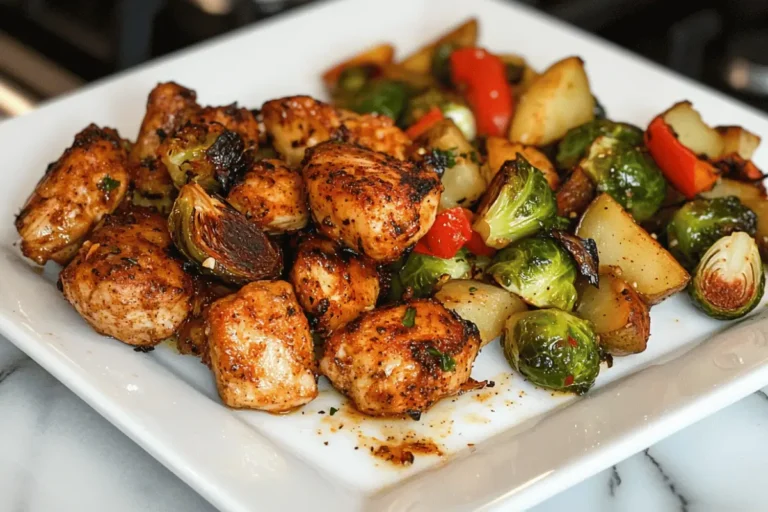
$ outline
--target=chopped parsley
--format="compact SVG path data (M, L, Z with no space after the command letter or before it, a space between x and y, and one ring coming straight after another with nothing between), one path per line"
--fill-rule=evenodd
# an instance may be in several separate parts
M442 174L447 169L449 169L456 165L456 156L455 154L456 148L451 148L446 150L435 148L430 151L425 157L426 162L437 170L438 174Z
M402 323L404 326L409 328L414 327L415 323L416 313L416 309L413 307L408 307L406 310L402 320Z
M121 259L130 265L133 266L138 264L137 260L136 260L132 258L125 257Z
M338 409L334 407L330 407L329 414L331 416L333 416L337 411L338 413Z
M108 174L99 182L98 187L99 189L105 192L109 192L119 187L121 182L112 178Z
M426 350L430 355L438 359L440 366L443 371L450 372L455 370L456 363L453 357L449 354L440 351L434 347L430 347Z
M470 293L475 293L473 292L477 291L477 288L473 286L474 287L470 287L469 290Z

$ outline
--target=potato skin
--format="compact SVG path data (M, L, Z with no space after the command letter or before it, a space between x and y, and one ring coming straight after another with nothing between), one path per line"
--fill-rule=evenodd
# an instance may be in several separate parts
M314 318L316 331L322 334L330 333L358 317L362 312L374 309L380 292L379 276L373 264L344 250L336 243L319 235L307 235L299 244L295 261L290 272L290 280L293 285L300 303L306 312Z
M350 398L357 409L367 415L382 416L421 413L442 398L456 394L468 379L480 346L480 336L474 324L465 321L435 301L423 299L384 307L365 313L333 334L326 342L320 365L321 372L330 379L334 387ZM452 356L456 367L451 371L443 370L434 350ZM411 307L415 312L413 327L404 326L404 317Z
M434 221L443 187L437 174L428 168L404 161L354 145L330 141L318 145L308 150L302 172L307 187L311 213L321 233L378 262L393 262L427 232Z
M576 168L563 183L557 192L556 197L558 212L559 216L570 219L579 217L587 208L595 196L596 187L593 182L581 168Z
M230 204L267 233L276 234L297 231L304 228L308 224L309 216L306 189L300 172L286 166L282 161L275 159L267 159L254 163L241 181L230 190L227 199Z
M206 329L211 367L221 399L228 407L257 409L275 413L286 412L309 402L317 396L312 338L308 322L299 305L290 284L284 281L257 281L248 284L236 293L220 299L213 304L207 314Z
M51 260L63 265L70 261L93 228L105 215L114 211L125 196L130 182L126 149L117 132L110 128L100 128L92 123L76 135L73 143L56 162L49 167L15 220L15 226L21 237L21 249L24 255L41 265Z
M61 273L60 280L64 296L96 331L134 346L152 346L171 336L185 320L191 310L193 287L191 277L184 272L180 261L168 255L171 243L165 219L158 214L139 208L130 211L108 216L79 251L76 257Z

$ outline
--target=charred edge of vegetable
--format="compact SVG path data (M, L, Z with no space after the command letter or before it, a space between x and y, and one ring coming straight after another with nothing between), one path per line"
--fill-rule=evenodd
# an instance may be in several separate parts
M561 244L561 245L573 258L577 264L577 268L580 274L587 279L590 285L599 288L599 257L596 244L593 239L584 239L561 230L554 229L550 231L550 235Z

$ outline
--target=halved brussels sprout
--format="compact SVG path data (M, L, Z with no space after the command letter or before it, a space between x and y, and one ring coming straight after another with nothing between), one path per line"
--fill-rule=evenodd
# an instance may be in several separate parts
M661 172L648 152L638 147L627 144L618 139L606 136L598 136L588 148L587 155L578 165L594 181L599 192L606 192L624 207L639 223L652 217L661 206L666 196L666 182Z
M554 239L534 237L522 240L498 252L487 271L503 288L518 295L527 303L540 308L556 308L568 311L572 310L578 298L575 286L576 276L576 267L568 253Z
M755 235L757 224L757 217L754 212L742 204L736 196L727 196L711 199L698 199L688 202L675 213L666 228L667 242L670 251L677 260L685 267L690 270L696 266L704 253L719 239L736 231L742 231L751 236Z
M587 154L587 150L594 140L601 136L608 136L626 143L632 146L637 146L643 144L643 130L631 124L611 121L599 118L581 125L568 131L558 146L558 151L556 160L558 165L561 169L571 169Z
M176 188L181 189L186 183L197 183L208 192L226 192L248 168L248 154L244 152L244 143L240 135L226 129L219 123L187 124L165 140L158 150L161 160L166 166Z
M512 367L518 371L535 385L561 391L567 391L582 394L588 391L594 383L599 373L600 357L597 338L590 322L586 321L566 312L554 309L547 309L513 314L508 320L503 331L502 343L505 356Z
M518 153L517 158L504 163L489 185L479 205L473 229L478 232L488 247L500 249L513 242L535 233L541 229L543 224L556 216L557 207L554 195L543 173L528 162L522 154Z
M169 230L175 246L189 259L198 264L203 272L216 276L229 283L242 284L258 280L278 277L282 271L282 256L280 250L257 226L236 210L224 202L208 195L199 184L191 183L183 187L175 201L168 219Z
M705 253L695 271L693 279L688 290L694 304L706 314L716 319L727 320L739 318L745 315L755 308L762 298L765 285L765 276L758 247L754 239L745 232L737 231L716 241Z
M406 289L410 287L413 291L413 297L427 297L432 294L439 283L451 279L461 279L471 277L473 268L469 258L469 252L465 249L461 249L453 258L445 259L415 252L411 252L399 272L393 276L390 295L393 300L399 300Z
M460 95L454 93L432 88L411 98L409 101L401 120L404 127L410 126L434 107L438 107L446 118L452 119L467 140L473 140L476 135L476 122L473 114Z

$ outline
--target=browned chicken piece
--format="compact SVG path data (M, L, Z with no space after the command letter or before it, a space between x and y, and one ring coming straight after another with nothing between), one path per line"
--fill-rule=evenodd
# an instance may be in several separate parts
M199 274L193 276L193 294L190 313L187 318L177 331L176 335L177 347L180 353L188 355L203 356L203 362L209 365L207 346L207 339L205 333L205 319L210 306L217 300L235 292L236 290L209 276Z
M83 244L74 260L61 272L60 279L64 296L96 331L134 346L152 346L169 337L180 327L190 312L193 289L191 278L183 271L181 262L168 255L171 244L166 221L162 216L147 209L135 208L134 210L107 216L88 241Z
M267 101L262 107L261 113L267 134L271 137L274 148L291 167L298 167L301 163L306 149L328 140L335 136L341 125L338 110L332 106L307 96L294 96Z
M245 144L246 148L254 147L258 147L261 136L259 123L253 113L249 109L238 107L237 102L226 106L210 107L206 107L202 109L193 117L191 122L196 123L217 123L221 124L228 130L238 133L242 138Z
M378 262L393 262L429 230L434 221L443 188L439 176L431 169L350 144L327 142L308 149L302 173L307 187L311 213L320 231L329 237Z
M309 235L299 243L295 261L290 273L290 279L295 289L299 301L306 312L313 316L316 322L315 330L320 333L327 334L339 328L358 317L361 313L374 309L380 291L379 278L374 265L344 250L336 243L319 235Z
M278 234L300 230L307 225L309 217L306 189L300 171L289 168L279 159L269 159L255 162L241 181L230 190L227 199L232 206L258 225L267 233Z
M236 293L218 300L211 307L207 316L206 328L211 366L222 401L229 407L258 409L275 413L286 412L309 402L317 396L312 337L308 322L299 305L290 284L283 281L257 281L248 284Z
M125 196L130 180L126 150L117 132L109 128L100 128L92 124L75 136L74 142L55 163L51 164L17 217L15 225L21 237L21 248L24 255L41 265L51 260L63 265L72 259L80 246L96 224L105 215L114 211Z
M342 122L345 129L342 137L344 141L361 145L376 151L382 152L399 159L405 159L407 150L411 144L411 140L401 129L396 126L390 117L371 114L359 115L353 112L341 111Z
M200 108L196 101L196 93L173 82L159 83L149 94L146 110L136 141L130 153L130 160L133 167L133 177L134 189L133 202L138 205L156 207L159 211L167 212L170 208L176 190L165 166L158 158L157 151L160 144Z
M423 299L399 305L388 306L365 313L336 332L326 342L320 364L321 373L329 378L334 387L350 398L357 409L365 414L380 416L422 413L442 398L456 394L468 379L481 343L477 328L472 323L461 320L459 316L433 300Z

